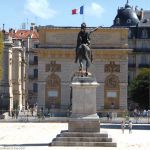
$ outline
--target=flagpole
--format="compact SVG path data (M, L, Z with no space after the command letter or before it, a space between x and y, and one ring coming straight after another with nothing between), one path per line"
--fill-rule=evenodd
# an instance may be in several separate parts
M84 7L83 16L83 22L85 22L85 2L84 0L83 9Z
M84 3L83 6L83 13L82 18L82 22L84 22L84 16L85 12L84 7Z

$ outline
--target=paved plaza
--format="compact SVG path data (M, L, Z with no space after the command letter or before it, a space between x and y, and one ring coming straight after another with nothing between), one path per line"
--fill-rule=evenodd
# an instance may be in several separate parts
M110 135L109 136L113 138L113 141L117 142L117 148L94 147L48 147L48 143L52 142L53 137L54 139L58 133L59 134L61 130L67 130L68 128L68 124L66 123L0 123L0 150L52 150L60 150L58 149L65 150L86 150L84 149L91 150L101 150L99 149L108 150L114 150L112 149L119 150L149 150L150 148L150 130L133 130L131 134L130 135L128 129L126 129L124 134L122 134L121 129L107 129L101 128L101 132L106 132Z

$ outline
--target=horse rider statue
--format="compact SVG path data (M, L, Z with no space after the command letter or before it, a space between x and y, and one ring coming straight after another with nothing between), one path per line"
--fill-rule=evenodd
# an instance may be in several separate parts
M87 70L90 66L91 62L92 64L93 59L92 50L91 52L90 45L90 34L98 29L100 27L98 27L93 30L92 30L89 32L86 31L86 23L82 23L81 25L81 29L79 33L78 34L77 40L76 51L76 53L75 62L76 64L79 59L80 68L79 66L79 70L82 74L83 72L83 63L85 60L86 64L86 71L85 75L87 76L88 74Z

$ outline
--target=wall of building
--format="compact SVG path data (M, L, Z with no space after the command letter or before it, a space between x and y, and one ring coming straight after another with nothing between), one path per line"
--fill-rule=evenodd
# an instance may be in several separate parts
M37 102L39 107L48 108L62 108L70 106L70 88L71 78L74 73L78 70L79 65L74 63L75 55L75 49L77 34L80 30L76 28L63 29L65 28L54 29L52 28L41 28L40 32L40 48L36 49L38 56L38 98ZM101 84L97 89L97 110L110 109L113 102L114 104L114 108L123 110L127 108L127 101L128 69L128 55L127 42L128 30L119 28L117 29L108 28L104 28L96 31L91 37L94 61L88 71L96 76L97 82ZM61 87L59 89L59 83L56 81L60 81ZM114 97L109 96L107 95L114 95ZM113 81L114 77L116 80ZM50 97L47 96L50 94Z

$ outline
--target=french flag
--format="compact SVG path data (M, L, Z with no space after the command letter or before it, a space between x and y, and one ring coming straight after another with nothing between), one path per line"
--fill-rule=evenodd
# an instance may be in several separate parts
M82 15L84 12L84 6L82 6L78 9L73 9L72 11L72 15L78 14Z

